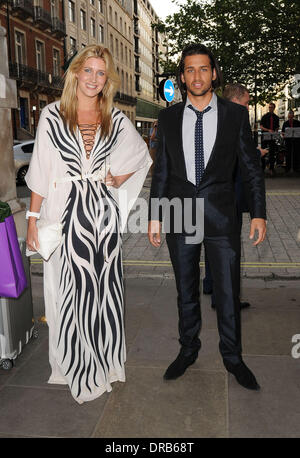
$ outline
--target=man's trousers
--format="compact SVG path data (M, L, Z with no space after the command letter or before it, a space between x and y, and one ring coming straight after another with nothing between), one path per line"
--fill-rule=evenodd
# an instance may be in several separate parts
M224 362L228 362L235 365L241 363L241 334L239 288L240 280L240 236L236 234L231 236L213 237L205 237L203 241L212 276L219 334L220 338L219 347ZM179 329L179 341L182 347L182 352L187 356L199 351L201 344L199 337L202 322L200 304L200 269L199 265L201 249L201 244L185 244L185 234L167 234L166 239L175 275L178 297Z

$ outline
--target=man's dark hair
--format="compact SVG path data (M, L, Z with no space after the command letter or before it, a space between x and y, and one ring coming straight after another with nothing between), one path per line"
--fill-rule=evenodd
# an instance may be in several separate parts
M231 83L226 85L223 94L224 99L231 100L235 98L239 100L246 94L250 94L247 88L241 84L239 83Z
M181 57L178 68L177 77L177 82L183 98L187 97L186 96L186 85L181 80L181 76L184 72L184 64L186 56L199 55L197 54L206 55L209 57L212 70L216 70L216 79L212 81L212 87L214 90L218 88L222 85L222 73L220 69L219 65L211 50L204 45L199 43L193 43L188 45L183 49Z

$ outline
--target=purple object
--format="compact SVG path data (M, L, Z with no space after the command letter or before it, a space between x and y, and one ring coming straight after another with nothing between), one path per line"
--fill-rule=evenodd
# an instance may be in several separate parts
M0 296L16 298L20 296L20 295L27 286L26 274L25 273L20 249L14 220L12 215L7 217L4 222L0 223Z

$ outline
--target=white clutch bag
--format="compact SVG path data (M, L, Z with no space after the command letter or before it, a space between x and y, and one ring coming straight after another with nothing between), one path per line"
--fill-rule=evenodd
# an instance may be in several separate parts
M37 251L45 261L48 261L53 252L57 249L62 239L62 227L63 227L61 223L50 223L42 219L37 221L38 234L38 238L40 247ZM29 256L36 254L36 252L26 249L26 255Z

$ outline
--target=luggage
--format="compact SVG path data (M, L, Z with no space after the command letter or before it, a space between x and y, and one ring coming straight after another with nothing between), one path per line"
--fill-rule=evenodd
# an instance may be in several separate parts
M29 260L26 256L26 244L24 239L18 238L19 242L28 285L18 298L12 298L0 297L0 363L3 369L10 369L13 365L13 360L21 353L22 349L28 342L31 337L38 337L34 330L33 309L31 289L30 275Z

